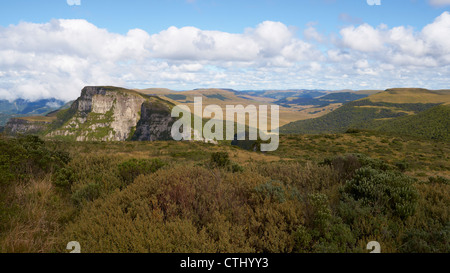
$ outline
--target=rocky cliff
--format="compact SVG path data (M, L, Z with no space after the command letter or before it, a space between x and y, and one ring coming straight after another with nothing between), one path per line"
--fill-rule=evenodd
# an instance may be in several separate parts
M47 129L51 121L27 120L29 119L23 118L11 118L4 128L5 133L10 134L36 134Z
M171 129L172 125L176 120L170 116L170 111L168 115L167 106L162 100L156 98L152 98L142 104L141 109L141 117L136 127L136 131L130 140L145 141L164 140L168 140L172 139L171 134Z
M50 123L42 123L11 120L7 126L10 133L39 133L50 138L59 138L80 141L113 141L136 140L162 140L170 139L170 129L174 121L171 115L172 104L164 100L146 95L127 89L115 87L84 87L80 97L72 104L70 108L53 113L54 121Z

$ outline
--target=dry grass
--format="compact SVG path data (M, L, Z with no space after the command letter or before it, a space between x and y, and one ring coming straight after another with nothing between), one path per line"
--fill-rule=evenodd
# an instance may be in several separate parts
M51 182L51 176L47 175L45 178L37 180L32 179L26 183L25 182L14 184L10 190L9 203L20 207L20 213L14 216L9 223L9 227L4 233L1 239L1 246L0 251L8 253L43 253L51 251L54 246L56 236L59 231L58 218L58 210L54 210L55 194L55 190Z

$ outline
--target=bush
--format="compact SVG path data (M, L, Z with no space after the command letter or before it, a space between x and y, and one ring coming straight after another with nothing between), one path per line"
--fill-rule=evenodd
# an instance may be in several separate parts
M450 253L450 246L449 242L450 234L450 223L441 230L434 230L430 232L429 231L419 230L413 229L406 232L402 239L401 251L407 253Z
M52 150L37 136L28 135L15 138L8 138L0 137L0 183L5 184L18 180L23 180L28 177L38 177L53 170L56 170L64 166L71 160L69 154L65 152L57 150Z
M227 152L216 152L211 154L210 164L214 169L214 167L225 168L225 169L234 173L237 172L243 172L244 168L238 164L231 161Z
M400 162L396 162L395 165L399 170L403 172L407 170L409 167L409 163L405 161L398 161Z
M325 159L321 164L324 165L328 165L332 166L334 170L338 173L339 178L342 180L346 180L351 178L356 170L360 168L362 165L359 160L359 158L355 155L351 154L343 156L339 156L332 158Z
M211 154L211 161L210 159L211 164L217 167L228 167L230 164L231 166L231 160L230 162L229 156L227 152L216 152Z
M137 176L144 174L150 174L155 172L161 168L166 165L164 162L159 159L132 159L122 163L118 165L119 174L122 179L126 185L132 183Z
M311 194L307 197L310 205L311 223L314 230L322 234L326 232L329 227L331 223L332 213L330 207L329 209L329 204L327 195L323 194Z
M362 167L370 167L377 170L387 170L392 169L390 165L379 159L374 159L367 156L363 154L348 154L343 156L338 156L331 158L327 158L322 161L319 165L327 165L332 166L334 170L338 173L339 178L342 180L346 180L351 179L355 172L357 170Z
M430 184L431 183L437 183L441 184L450 185L450 179L444 178L446 177L439 176L433 177L431 176L428 179Z
M76 175L72 169L67 167L68 168L62 168L57 171L54 176L53 180L53 184L58 187L63 188L70 188L70 187L75 180Z
M272 180L268 182L255 187L255 191L262 201L267 199L271 202L273 202L282 203L286 201L286 198L285 191L281 183L277 181Z
M360 129L354 128L350 128L348 129L347 129L345 133L349 134L353 134L360 133L361 131Z
M80 207L82 205L86 202L89 201L93 201L100 197L101 188L99 184L88 184L88 185L75 192L72 196L72 199L75 204L76 205Z
M414 181L413 179L402 174L391 171L382 171L376 170L370 167L363 167L356 172L352 180L347 181L343 189L345 194L356 200L362 200L363 204L383 213L387 213L391 212L396 215L402 218L405 218L414 214L417 204L418 194L413 185Z

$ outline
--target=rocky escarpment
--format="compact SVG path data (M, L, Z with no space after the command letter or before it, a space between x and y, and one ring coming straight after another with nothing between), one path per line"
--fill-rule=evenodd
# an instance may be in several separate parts
M130 140L141 141L172 140L171 132L172 126L176 119L171 116L172 109L175 105L168 101L155 96L150 96L127 89L115 87L91 87L84 87L80 96L70 107L53 112L44 117L29 117L35 121L19 120L11 120L6 129L13 134L20 133L28 133L39 134L45 137L75 141L121 141ZM218 144L216 141L197 137L196 140Z
M51 121L44 121L28 120L24 118L11 118L8 122L4 128L4 132L8 134L36 134L47 129Z
M79 141L122 141L128 139L132 130L137 124L140 118L140 113L141 105L148 99L137 92L121 88L111 87L85 87L82 91L81 96L72 104L71 108L66 111L72 113L62 127L49 133L47 136L52 137L62 136Z
M136 127L136 131L130 140L145 141L164 140L168 140L172 139L171 134L171 128L175 120L170 114L170 110L167 105L160 100L156 98L152 98L142 104L141 109L141 117Z
M171 139L170 132L174 120L171 116L171 110L174 105L169 102L156 97L147 96L132 90L115 87L84 87L80 96L68 109L64 109L54 112L45 117L34 117L36 120L11 119L6 129L10 134L25 133L39 134L51 138L81 141L97 141L154 140L166 140Z

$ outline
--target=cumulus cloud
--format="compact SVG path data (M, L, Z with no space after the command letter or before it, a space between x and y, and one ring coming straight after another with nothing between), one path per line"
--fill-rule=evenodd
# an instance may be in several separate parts
M366 54L374 59L398 65L412 65L420 67L436 67L446 65L450 65L450 39L450 12L444 12L431 23L426 26L420 31L414 31L414 29L402 26L396 27L389 29L384 25L373 27L367 24L362 25L357 27L351 26L342 29L340 33L342 38L340 47L355 51L353 55L357 56L360 53ZM332 58L337 58L335 52Z
M238 34L216 31L207 31L192 27L175 28L171 27L156 34L150 35L142 29L131 29L126 35L116 34L100 28L84 20L54 20L44 24L37 24L25 22L0 29L0 67L3 75L0 84L0 98L14 99L22 96L33 100L48 97L54 97L65 100L76 98L84 85L122 85L134 87L146 84L180 84L180 86L197 82L211 81L220 70L228 70L243 68L269 66L290 66L294 62L307 61L320 54L312 45L298 39L290 28L279 22L265 21L253 28L248 28L244 33Z
M450 0L429 0L429 3L433 6L440 7L450 5Z
M302 32L304 39L300 39L294 29L280 22L266 21L241 33L231 33L188 27L172 27L151 35L142 29L133 29L124 34L111 33L84 20L55 20L42 24L24 22L6 27L0 27L0 99L26 98L33 100L52 97L64 100L75 99L84 85L116 85L135 88L144 87L167 87L177 89L185 89L197 87L227 87L239 89L298 88L319 88L332 89L368 87L373 88L383 88L398 86L448 87L450 69L450 12L444 12L432 22L420 30L404 26L389 28L384 25L374 26L367 24L343 27L337 36L329 37L320 33L309 23Z

